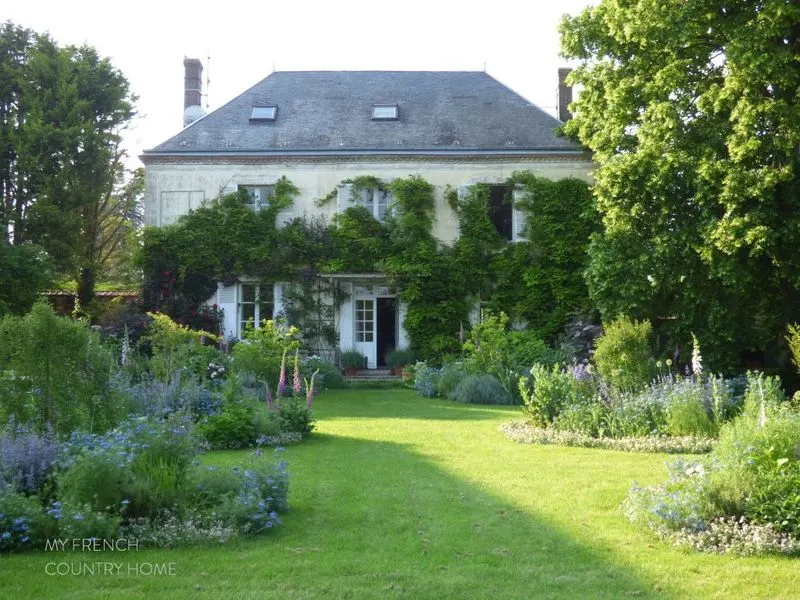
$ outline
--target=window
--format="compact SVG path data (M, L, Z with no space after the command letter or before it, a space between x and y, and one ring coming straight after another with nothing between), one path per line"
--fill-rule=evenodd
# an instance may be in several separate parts
M392 194L388 190L382 189L362 189L357 192L354 191L352 184L344 184L338 187L337 206L338 210L342 212L348 208L354 206L363 206L378 222L383 222L387 214L393 210L392 203Z
M509 187L504 185L490 185L488 202L489 210L489 217L499 234L509 241L514 240L514 225L512 195Z
M365 189L355 199L356 205L363 206L373 215L373 217L380 222L384 222L383 221L389 209L391 201L391 194L388 190L374 189Z
M274 286L270 284L241 284L238 309L239 331L240 335L248 326L258 327L263 320L273 318L274 310Z
M355 300L355 307L356 342L372 342L374 338L374 300L369 299L367 300Z
M269 106L253 106L250 119L252 121L276 121L277 107L276 105L271 105Z
M398 107L396 104L390 105L384 105L376 104L373 105L372 120L398 120Z
M261 208L266 208L269 204L269 198L274 194L274 186L270 185L250 186L240 185L238 189L247 191L251 201L246 204L249 207L257 213Z

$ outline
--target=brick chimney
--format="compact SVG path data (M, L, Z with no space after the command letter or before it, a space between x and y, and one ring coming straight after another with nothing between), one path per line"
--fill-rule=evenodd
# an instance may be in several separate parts
M184 82L184 126L188 126L206 113L202 108L202 76L203 66L199 59L193 58L184 58L185 77Z
M557 95L558 117L562 122L565 122L572 118L572 114L569 110L569 105L572 101L573 95L571 86L567 85L566 80L567 76L572 72L572 68L558 68L558 90Z

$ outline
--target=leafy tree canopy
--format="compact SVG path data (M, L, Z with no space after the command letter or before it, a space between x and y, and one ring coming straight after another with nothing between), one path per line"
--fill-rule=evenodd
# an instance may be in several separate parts
M697 333L712 368L735 366L743 350L763 350L780 341L785 324L800 310L800 255L796 251L800 236L798 149L800 138L800 3L792 0L605 0L574 17L565 17L560 26L563 55L582 62L570 77L584 87L566 130L594 151L597 163L595 195L605 231L592 237L588 278L590 293L606 319L622 312L636 318L662 319L669 345L688 344L690 330Z
M122 220L130 220L128 203L119 199L124 196L120 134L134 115L134 97L124 76L90 46L59 46L49 37L7 22L0 26L0 216L0 224L10 243L17 245L27 241L38 244L48 252L60 272L78 279L80 300L90 300L93 295L93 281L120 246L118 241L128 229L119 225Z

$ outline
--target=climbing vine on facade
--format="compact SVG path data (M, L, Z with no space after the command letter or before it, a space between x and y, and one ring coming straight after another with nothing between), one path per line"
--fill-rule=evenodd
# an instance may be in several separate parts
M547 336L556 336L571 315L592 312L582 277L586 262L586 242L596 223L588 184L574 179L553 182L520 171L507 182L507 187L522 186L527 199L517 204L525 218L525 240L510 244L500 235L488 215L489 187L478 183L462 194L446 189L446 200L459 217L459 239L448 246L432 235L436 209L434 186L417 175L385 183L370 175L348 180L354 197L365 189L391 191L393 208L381 223L364 207L355 204L337 214L329 224L321 217L301 217L280 228L275 221L279 212L290 206L298 191L285 177L280 180L267 208L254 213L248 206L245 191L229 195L184 216L174 225L146 230L140 262L145 273L144 303L147 310L160 310L187 324L214 293L218 280L229 285L244 276L265 282L288 282L284 291L285 312L320 347L336 347L337 313L346 295L332 274L382 272L407 308L404 326L416 355L434 361L460 350L459 331L469 327L470 309L480 301Z

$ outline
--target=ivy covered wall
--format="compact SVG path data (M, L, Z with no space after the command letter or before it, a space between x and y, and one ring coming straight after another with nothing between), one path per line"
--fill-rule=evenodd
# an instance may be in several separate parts
M215 290L217 281L231 283L241 276L252 276L266 282L287 281L295 284L288 303L293 321L310 334L331 341L330 314L343 299L335 284L317 276L326 273L384 272L408 308L405 324L413 349L422 357L435 361L460 349L459 330L469 327L470 310L479 299L549 338L557 335L571 315L589 313L592 309L582 275L587 263L586 248L589 235L598 227L588 184L573 178L551 181L520 170L506 182L508 189L524 189L523 200L517 203L525 219L524 240L510 243L499 235L489 215L489 186L477 183L460 195L450 189L446 194L450 210L458 222L459 236L454 243L444 244L434 234L437 215L434 186L417 175L393 180L389 185L395 208L381 224L364 207L349 207L327 222L321 217L298 217L282 228L276 226L277 214L291 204L299 191L285 176L279 181L268 209L257 212L247 209L245 192L227 195L180 218L177 224L146 230L140 262L145 274L144 301L148 310L161 310L188 324ZM362 177L352 183L355 190L386 185L376 178Z

